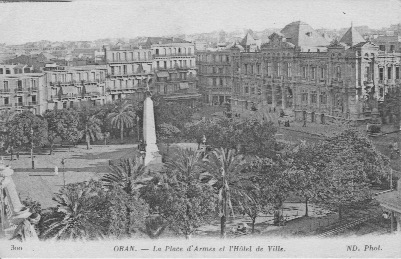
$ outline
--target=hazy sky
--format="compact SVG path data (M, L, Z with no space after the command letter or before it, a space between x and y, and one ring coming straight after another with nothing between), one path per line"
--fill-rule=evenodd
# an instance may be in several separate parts
M0 42L14 44L42 40L60 41L67 40L92 40L100 38L113 37L160 36L179 33L191 33L208 32L221 29L230 30L249 28L258 31L270 27L281 28L292 21L301 20L307 22L314 28L341 28L350 26L352 20L355 26L362 25L367 25L372 28L379 28L401 22L401 2L397 0L201 0L140 0L76 0L69 3L0 3Z

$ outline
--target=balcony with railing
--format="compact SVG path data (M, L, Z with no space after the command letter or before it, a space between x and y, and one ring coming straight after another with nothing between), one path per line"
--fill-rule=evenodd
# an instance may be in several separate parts
M27 106L28 103L24 102L17 102L19 103L15 103L15 107L17 108Z
M12 107L13 106L12 103L7 103L9 104L0 104L0 107L7 108L8 107Z
M21 87L14 89L14 93L21 94L28 92L29 92L29 89L27 88L19 88Z
M167 54L167 53L165 54L152 54L153 58L166 57L195 57L195 54L193 53L171 53Z
M13 92L9 89L0 89L0 94L10 94Z

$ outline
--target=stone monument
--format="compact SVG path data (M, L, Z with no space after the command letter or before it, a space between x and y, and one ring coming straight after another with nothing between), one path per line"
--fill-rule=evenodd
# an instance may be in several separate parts
M155 163L160 163L162 162L160 153L156 144L156 134L154 114L154 109L153 102L151 99L151 94L148 86L146 93L146 97L144 101L143 127L143 138L145 147L145 151L144 164L146 167L150 162Z

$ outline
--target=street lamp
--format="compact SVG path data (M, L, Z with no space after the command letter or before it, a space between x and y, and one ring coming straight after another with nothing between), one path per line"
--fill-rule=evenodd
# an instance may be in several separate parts
M34 165L33 152L33 129L31 124L31 157L32 169L36 168L35 167Z
M62 158L61 163L63 167L63 187L65 187L65 158Z
M140 141L139 130L139 117L137 114L136 118L137 124L137 137L138 143Z

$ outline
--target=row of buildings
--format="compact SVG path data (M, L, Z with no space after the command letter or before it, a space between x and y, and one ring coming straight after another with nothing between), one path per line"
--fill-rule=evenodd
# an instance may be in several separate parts
M166 100L180 100L190 104L200 97L196 89L196 77L195 48L194 44L177 38L148 38L137 47L124 48L120 46L113 48L105 48L106 65L62 66L55 64L45 64L40 73L33 73L33 66L25 65L0 65L0 114L6 113L10 110L17 111L30 110L36 114L40 114L49 109L73 108L80 105L84 101L99 105L118 99L129 98L141 101L147 88L154 92L165 96Z
M215 105L230 101L232 109L266 109L274 107L294 110L296 120L305 120L323 123L327 120L342 119L356 121L366 121L378 115L378 105L389 90L401 84L400 69L401 53L393 48L383 47L384 43L378 45L364 39L352 26L340 39L329 42L306 23L298 21L287 25L278 33L271 34L267 43L261 44L249 34L240 42L236 42L215 50L198 51L197 56L199 87L205 101Z
M55 64L45 64L40 73L33 73L34 67L30 65L0 65L0 111L29 109L37 113L41 113L48 109L76 107L83 101L90 101L97 105L118 99L129 98L140 101L148 87L153 93L164 95L166 100L179 100L191 104L200 98L211 105L230 103L233 110L267 109L277 107L294 111L296 119L322 123L327 120L342 119L363 122L378 115L379 104L390 90L400 84L400 70L401 52L392 43L393 39L386 41L380 38L381 42L367 41L351 26L341 38L330 42L306 23L299 21L288 24L280 32L271 33L267 42L263 43L248 32L242 40L227 44L220 44L216 49L196 50L196 44L177 38L150 37L142 40L136 46L119 44L104 48L105 65L71 66L62 66Z

